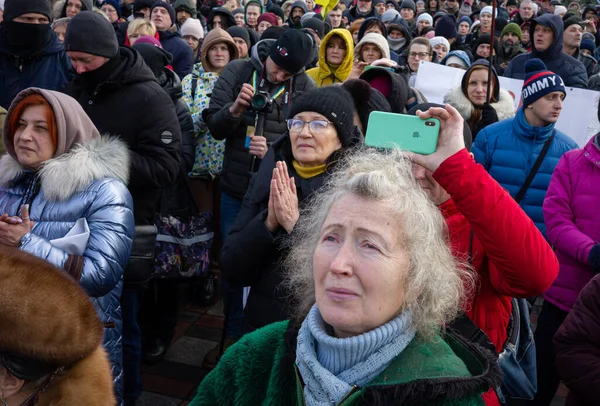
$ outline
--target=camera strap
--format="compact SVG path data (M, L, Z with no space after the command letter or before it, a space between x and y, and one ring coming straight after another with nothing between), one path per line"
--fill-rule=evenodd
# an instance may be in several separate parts
M275 100L285 92L283 101L282 105L285 117L287 117L290 101L290 95L293 81L293 77L288 80L289 86L283 85L272 95L268 92L271 98ZM262 88L265 84L264 73L265 69L264 66L262 72L261 70L260 79L258 76L258 72L255 70L253 74L252 81L252 85L255 91Z

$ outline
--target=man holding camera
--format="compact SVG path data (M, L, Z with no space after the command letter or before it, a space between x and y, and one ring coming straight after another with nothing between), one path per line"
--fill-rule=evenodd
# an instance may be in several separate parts
M223 70L214 88L209 108L203 111L203 118L214 138L218 140L226 140L223 172L221 176L221 232L224 241L237 217L252 174L256 167L252 162L261 160L267 152L268 144L274 141L287 131L286 123L287 113L297 94L316 87L315 83L304 71L312 56L312 41L306 33L288 28L278 40L266 39L258 42L253 50L251 60L236 60L229 63ZM229 345L242 335L243 325L242 288L231 289L224 280L223 291L226 319L224 348ZM205 365L209 367L216 362L217 351L205 357Z

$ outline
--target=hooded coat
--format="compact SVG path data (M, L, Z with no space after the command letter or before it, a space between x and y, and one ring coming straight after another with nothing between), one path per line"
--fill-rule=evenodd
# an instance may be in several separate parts
M115 393L118 400L122 398L122 324L120 298L123 285L123 271L128 263L134 231L133 202L126 186L130 171L129 164L130 154L125 143L115 138L101 137L93 124L75 100L65 95L35 88L20 93L9 110L8 118L18 101L30 94L39 93L50 103L56 117L58 137L57 150L54 157L46 162L39 171L33 172L19 164L12 142L8 121L5 125L4 141L8 153L0 159L0 211L12 215L18 215L24 203L28 201L30 218L35 222L33 229L22 238L19 249L41 258L60 268L70 272L90 297L104 326L104 346L109 353L115 385ZM82 256L72 255L50 241L64 237L74 226L77 220L86 219L90 232L88 241ZM81 260L81 268L71 266Z
M392 113L403 114L406 112L406 105L408 97L408 85L406 80L399 74L395 73L388 69L382 68L374 68L364 72L359 78L370 83L375 77L383 76L388 78L388 82L390 85L390 93L386 100L389 102Z
M179 170L181 130L173 102L169 96L161 87L139 53L131 48L120 47L120 57L108 62L110 70L98 85L90 81L86 76L78 75L67 89L67 93L76 99L101 133L119 136L128 146L131 152L131 176L129 180L129 189L134 199L136 224L154 224L154 220L157 202L162 188L174 184Z
M82 6L81 11L92 11L93 9L94 3L93 5L93 0L81 0ZM64 5L61 14L61 18L67 17L66 12L67 6L69 2L68 0L64 2Z
M288 19L286 22L289 28L294 28L298 29L302 28L302 27L301 23L295 24L292 20L292 12L295 8L299 8L303 10L305 15L307 12L307 8L306 4L303 0L293 1L291 8L290 6L290 11Z
M344 29L334 29L327 34L321 43L319 50L319 61L318 66L305 72L314 80L318 87L344 82L348 77L353 67L354 53L354 46L352 36L348 30ZM334 35L342 38L346 45L346 54L342 63L336 67L328 64L326 59L327 45L329 41Z
M38 50L27 57L20 57L11 52L8 43L6 26L1 26L0 33L0 106L8 109L12 101L19 92L29 87L37 87L52 90L61 90L65 88L71 79L71 64L61 43L55 33L51 32L45 44Z
M360 59L361 55L362 47L366 44L372 44L376 45L379 49L381 53L381 57L384 58L390 59L390 51L389 46L385 37L376 33L368 33L359 41L355 48L355 58Z
M543 207L548 239L553 246L560 265L560 272L553 284L544 294L544 299L566 312L571 311L583 287L588 283L595 273L588 261L591 249L600 241L600 208L596 202L600 202L600 190L597 185L600 180L600 136L596 135L590 139L584 149L576 149L565 153L554 170Z
M584 65L576 59L566 54L562 51L563 45L563 22L559 16L545 14L537 18L533 19L529 30L530 34L530 38L534 38L535 27L540 24L551 28L554 33L554 41L546 51L542 52L536 50L534 42L531 43L532 51L529 53L519 55L510 61L504 72L504 77L519 79L525 79L526 74L525 67L527 62L533 58L538 58L542 60L549 70L559 75L563 80L566 86L587 89L588 76Z
M495 180L509 192L511 196L515 197L526 179L545 142L554 132L555 137L536 175L520 203L521 207L534 222L540 231L545 235L546 229L542 208L547 189L554 169L564 153L577 147L577 143L556 128L554 123L544 127L536 127L529 124L525 117L524 109L520 107L515 117L504 120L488 126L480 131L473 145L473 153L476 161L484 166Z
M181 79L191 72L194 62L194 57L193 52L190 47L181 37L181 36L175 24L168 31L158 31L160 42L164 49L172 55L173 59L172 65L174 70Z
M271 47L276 41L268 39L260 41L252 48L250 60L239 60L231 61L223 70L213 90L209 108L203 111L203 117L213 137L218 140L226 140L225 154L221 182L222 189L227 193L242 200L246 192L250 179L249 167L251 162L251 157L246 146L246 135L247 127L255 125L256 113L248 109L239 117L233 117L229 110L236 99L243 84L247 83L251 84L255 71L259 77L264 69L264 64L269 54ZM282 84L274 85L265 80L265 85L262 89L273 95L284 85L289 91L288 106L284 102L286 91L274 100L271 112L267 113L264 129L264 134L268 143L272 143L287 131L286 119L289 106L300 92L306 91L315 87L315 83L303 70L290 79Z

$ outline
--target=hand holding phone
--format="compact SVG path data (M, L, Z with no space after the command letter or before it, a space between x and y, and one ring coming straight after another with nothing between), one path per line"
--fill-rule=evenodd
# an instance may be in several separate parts
M411 160L415 163L424 167L434 172L444 161L458 152L465 148L463 130L464 124L464 120L455 108L446 103L445 108L437 107L433 107L424 112L417 110L417 116L424 120L436 118L440 121L440 128L436 151L429 155L411 154Z
M375 111L370 114L368 124L367 132L365 138L365 145L380 148L398 148L412 152L426 154L430 154L434 152L436 147L440 125L438 118L429 118L424 120L416 116L410 115L398 114Z

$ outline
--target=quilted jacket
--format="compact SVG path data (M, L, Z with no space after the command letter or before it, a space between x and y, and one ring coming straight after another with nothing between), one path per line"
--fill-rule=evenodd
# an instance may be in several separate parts
M542 206L553 171L564 153L577 147L576 142L560 131L555 129L553 124L543 127L533 127L526 120L523 108L519 108L515 117L498 122L487 127L480 131L473 145L472 151L477 162L482 164L494 179L509 192L513 199L517 195L541 151L546 140L555 132L555 137L540 167L531 184L520 203L521 207L534 222L540 231L545 235L546 228L542 211Z

